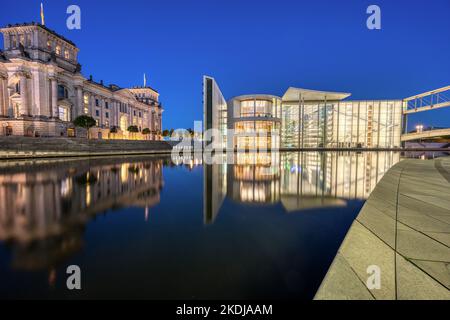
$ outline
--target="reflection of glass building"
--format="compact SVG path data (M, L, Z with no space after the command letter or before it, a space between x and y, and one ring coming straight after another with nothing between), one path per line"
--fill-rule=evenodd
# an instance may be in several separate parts
M229 100L226 106L220 90L213 78L205 77L204 99L205 129L221 128L221 144L216 147L225 147L228 140L228 148L246 149L297 148L391 148L400 147L400 141L402 122L402 100L384 100L350 101L344 100L351 95L347 93L328 92L295 88L290 87L282 97L267 95L252 95L240 96ZM224 130L225 126L229 129L234 129L234 137L228 136Z
M395 152L366 152L360 153L344 152L301 152L235 153L234 164L224 165L204 165L205 193L205 222L210 223L214 221L219 212L225 197L239 204L253 204L260 205L281 203L286 212L298 211L315 208L346 205L346 200L353 199L367 199L377 183L390 168L400 161L400 154Z
M245 203L274 203L279 201L280 175L279 155L276 153L252 153L248 154L242 153L236 153L236 160L234 165L228 165L228 169L227 182L228 186L227 191L227 196L235 201Z

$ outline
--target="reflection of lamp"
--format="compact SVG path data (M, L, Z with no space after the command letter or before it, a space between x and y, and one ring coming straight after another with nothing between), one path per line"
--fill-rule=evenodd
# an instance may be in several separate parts
M145 208L145 212L144 210L145 214L145 220L147 223L149 216L149 209L147 205Z

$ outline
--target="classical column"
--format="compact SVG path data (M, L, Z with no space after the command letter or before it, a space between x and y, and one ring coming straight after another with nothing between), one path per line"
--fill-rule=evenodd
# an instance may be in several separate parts
M58 106L58 98L57 85L57 81L55 77L51 77L50 79L51 89L51 115L53 118L57 118L59 117Z
M118 126L118 113L117 109L118 109L117 103L118 102L114 101L112 102L111 103L111 112L112 118L111 123L112 121L112 126Z
M20 110L19 109L20 116L29 115L28 106L28 92L27 79L25 74L21 74L20 77L20 95L21 99Z
M150 130L151 128L152 134L153 134L156 129L155 126L155 122L156 112L154 111L152 111L151 116L151 125Z
M90 111L89 109L91 116L95 118L95 108L96 110L95 103L95 97L92 95L91 95L89 100L90 104Z
M13 88L9 87L7 87L7 91L8 95L7 100L7 113L8 117L14 117L14 113L13 106L12 106L10 98L13 93Z
M99 119L100 117L99 123L100 121L99 126L102 127L103 127L105 123L104 118L104 108L105 100L101 99L99 99L99 109L100 115Z
M75 108L74 116L76 117L83 114L84 103L83 99L83 95L82 88L79 86L77 86L76 89L77 105Z
M6 116L6 104L4 88L5 77L2 75L0 75L0 116Z

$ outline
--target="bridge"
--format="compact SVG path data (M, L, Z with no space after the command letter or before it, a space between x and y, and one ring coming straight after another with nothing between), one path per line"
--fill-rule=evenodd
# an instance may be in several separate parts
M403 114L409 114L431 110L450 106L450 85L442 88L427 92L404 99L404 107Z
M450 138L450 128L443 128L427 130L422 130L423 128L414 132L408 133L407 130L407 120L408 115L442 108L446 107L450 107L450 85L434 90L430 91L407 98L403 100L403 133L401 137L402 142L412 141L429 140L441 138Z
M401 140L402 142L411 141L424 140L442 138L446 138L446 137L450 138L450 128L447 128L443 129L439 129L416 132L404 134L402 135Z

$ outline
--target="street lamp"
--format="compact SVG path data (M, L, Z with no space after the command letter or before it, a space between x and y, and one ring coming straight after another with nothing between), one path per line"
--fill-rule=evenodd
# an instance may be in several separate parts
M423 132L423 130L424 126L422 125L417 125L416 128L416 132L419 133Z

